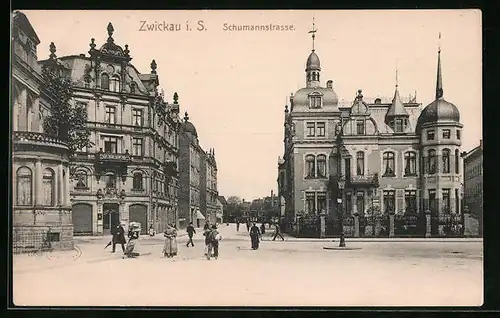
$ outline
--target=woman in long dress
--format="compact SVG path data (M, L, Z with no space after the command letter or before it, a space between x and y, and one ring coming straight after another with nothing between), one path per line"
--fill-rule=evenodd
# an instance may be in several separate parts
M177 242L176 238L177 234L177 230L171 225L167 225L167 227L164 233L165 240L163 252L164 253L164 257L170 258L177 255Z
M250 229L251 247L252 249L257 250L259 247L259 238L261 235L259 228L257 227L255 223L254 223L252 227Z

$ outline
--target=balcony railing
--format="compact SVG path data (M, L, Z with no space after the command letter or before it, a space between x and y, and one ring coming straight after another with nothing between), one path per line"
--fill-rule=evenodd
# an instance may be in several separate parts
M378 187L379 184L378 173L373 173L375 174L354 175L349 176L346 181L347 181L348 185L353 186L371 186Z
M96 159L99 161L120 162L129 162L131 159L131 157L128 151L128 150L124 153L120 153L100 152L96 153Z
M69 146L64 142L57 138L43 133L26 131L14 131L12 135L12 140L16 143L31 143L58 146L67 148Z

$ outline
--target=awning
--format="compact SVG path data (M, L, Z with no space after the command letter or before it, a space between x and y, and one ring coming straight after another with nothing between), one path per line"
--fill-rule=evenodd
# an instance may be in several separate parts
M202 213L198 210L196 211L197 213L197 219L201 220L205 220L205 218Z

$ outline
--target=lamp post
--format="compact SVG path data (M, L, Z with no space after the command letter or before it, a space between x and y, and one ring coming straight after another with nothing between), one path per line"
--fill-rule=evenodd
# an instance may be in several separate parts
M343 228L343 204L342 200L343 196L343 191L345 187L345 177L341 176L338 181L338 186L340 191L338 200L337 201L340 213L340 238L339 247L345 247L345 238Z

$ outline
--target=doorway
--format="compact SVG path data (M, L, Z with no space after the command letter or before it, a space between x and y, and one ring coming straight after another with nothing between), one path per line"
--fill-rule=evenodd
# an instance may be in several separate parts
M116 203L107 203L103 204L103 235L107 235L111 234L111 229L113 229L117 227L120 221L119 216L119 205Z

